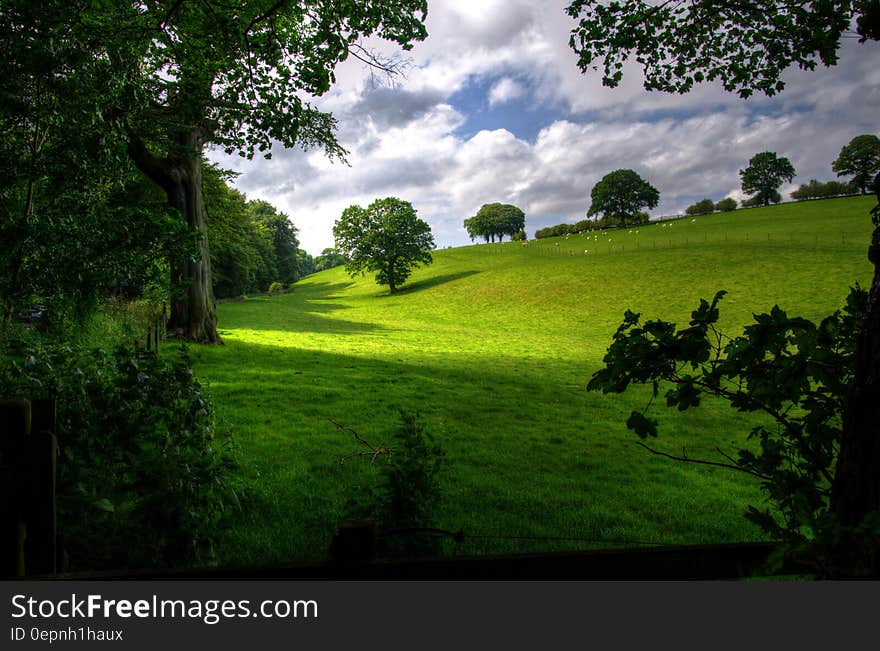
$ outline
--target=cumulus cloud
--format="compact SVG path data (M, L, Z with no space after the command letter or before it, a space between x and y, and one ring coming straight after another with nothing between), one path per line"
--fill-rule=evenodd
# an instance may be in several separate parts
M268 200L293 218L305 249L315 254L332 244L332 223L349 204L365 205L379 197L396 196L409 201L432 226L438 246L468 243L462 222L484 203L497 201L518 204L526 213L529 232L549 224L582 219L588 207L590 190L601 177L614 169L633 168L662 193L655 215L676 213L700 198L739 197L739 172L756 152L769 150L790 158L799 175L785 193L812 178L834 179L830 165L844 144L857 135L876 131L874 111L880 97L880 68L875 45L844 41L839 66L810 72L795 70L786 73L787 88L779 97L741 100L713 85L702 85L685 96L645 92L638 67L628 67L620 89L604 89L598 75L581 75L567 40L574 23L563 12L564 0L536 4L530 0L439 0L432 2L428 22L429 39L415 46L407 73L389 86L377 85L360 63L350 61L338 67L336 87L315 103L338 117L338 139L349 152L347 165L328 161L320 151L275 150L272 160L243 161L214 152L211 158L242 173L235 185L250 197ZM465 89L487 88L483 104L499 122L470 136L461 135L469 116L455 104L455 94ZM534 114L544 120L528 139L504 120L505 112L524 103L544 109ZM390 52L386 43L369 43Z
M505 103L522 96L525 92L524 87L511 78L505 77L498 81L491 89L488 97L490 106L494 106Z

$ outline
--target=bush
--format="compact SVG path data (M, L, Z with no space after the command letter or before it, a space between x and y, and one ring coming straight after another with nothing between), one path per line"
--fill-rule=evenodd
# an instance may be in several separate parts
M212 541L234 494L226 480L233 466L230 437L215 436L211 403L191 371L185 349L169 360L147 352L119 349L114 353L57 346L30 347L0 362L0 384L4 397L57 399L57 432L60 454L57 494L59 535L70 557L71 571L167 566L212 562Z
M526 241L528 240L526 232L524 230L520 230L511 236L511 241Z
M737 202L732 198L728 197L718 202L715 206L715 210L722 212L728 212L736 210L737 206Z
M714 202L710 199L704 199L688 207L685 211L687 215L692 216L708 214L714 212L715 208Z
M368 456L376 462L381 462L378 485L363 489L348 505L349 515L355 518L371 518L378 522L380 528L379 555L412 557L436 554L438 550L437 539L428 532L418 531L432 525L434 509L439 503L442 495L439 477L446 463L444 450L432 439L419 415L401 411L402 425L394 434L391 447L379 446L377 453Z
M268 291L271 294L280 293L286 290L285 285L277 281L273 281L269 286Z

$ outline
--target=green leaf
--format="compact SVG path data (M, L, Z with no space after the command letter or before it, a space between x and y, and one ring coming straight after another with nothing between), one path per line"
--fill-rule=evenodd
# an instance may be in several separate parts
M104 511L112 513L115 512L115 508L113 504L106 498L102 498L96 501L93 505L97 508Z

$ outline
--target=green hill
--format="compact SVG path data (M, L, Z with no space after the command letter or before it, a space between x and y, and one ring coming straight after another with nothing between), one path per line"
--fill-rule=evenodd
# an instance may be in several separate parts
M450 460L438 526L470 534L469 540L448 550L465 554L608 546L620 542L701 543L756 539L761 533L741 517L746 504L762 500L757 484L733 472L671 462L645 453L624 426L626 414L648 401L645 391L613 396L585 392L584 386L598 366L625 309L684 323L702 296L710 299L719 288L729 291L721 305L724 329L737 335L753 314L778 304L790 313L817 319L837 309L855 280L867 285L871 271L866 255L873 198L861 197L791 204L679 220L632 229L520 243L479 245L436 251L434 265L418 270L399 293L391 297L369 277L351 280L340 267L305 278L288 294L221 305L219 318L224 347L201 347L193 351L198 373L208 380L220 417L234 428L243 464L241 484L245 508L220 550L222 563L265 563L323 558L346 501L373 470L362 458L339 464L339 457L358 448L351 435L339 432L329 419L351 426L372 444L389 441L401 408L420 411ZM723 404L711 403L684 415L654 408L661 422L658 447L695 456L716 456L715 447L735 451L753 423Z

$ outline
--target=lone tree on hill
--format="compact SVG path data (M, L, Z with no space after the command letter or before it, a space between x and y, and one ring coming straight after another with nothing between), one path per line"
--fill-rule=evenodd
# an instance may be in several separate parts
M622 77L623 64L631 55L644 67L645 88L685 93L697 82L719 80L725 89L746 98L757 91L771 96L785 88L780 74L793 64L812 71L819 61L828 66L837 64L841 36L855 23L861 42L880 40L880 3L870 0L854 2L783 2L779 0L748 0L738 3L675 0L658 4L640 0L623 0L601 3L590 0L573 0L566 11L578 21L569 43L579 56L579 67L586 73L596 59L603 59L603 84L616 88ZM821 527L812 530L817 537L827 536L826 552L837 553L854 568L860 564L875 576L880 574L880 540L877 523L880 518L880 306L880 204L872 211L874 230L867 255L875 270L866 302L849 306L858 316L847 323L850 342L846 387L833 407L839 430L822 432L824 436L835 436L831 448L836 452L821 459L823 499ZM784 498L791 491L783 483L772 499ZM710 315L715 307L708 304L694 315ZM654 359L654 368L665 367L666 359ZM880 201L880 174L873 184ZM614 388L624 390L625 383Z
M753 200L758 204L766 206L771 203L778 203L782 200L778 190L783 181L791 181L795 175L795 170L790 161L784 157L777 157L776 152L761 152L752 157L747 168L740 171L743 192L747 194L754 194Z
M659 201L659 192L632 169L621 169L612 172L603 177L594 187L591 192L591 205L587 213L587 217L602 214L605 219L618 221L620 226L624 226L629 222L639 221L638 216L642 208L655 208Z
M483 205L475 216L465 220L464 225L472 241L476 237L483 237L486 242L494 242L496 235L500 243L505 234L511 237L525 229L525 215L521 209L509 204L493 203Z
M376 272L376 283L382 285L389 285L389 293L395 293L419 264L430 264L433 260L430 252L435 246L429 225L417 217L416 211L409 202L390 197L375 201L365 209L357 205L348 207L334 225L335 251L348 258L345 270L352 276L368 272Z
M73 66L60 67L58 74L70 77L93 94L92 109L82 119L103 121L105 134L94 146L110 150L113 143L122 143L138 169L164 191L167 201L190 230L197 247L196 254L171 259L171 276L176 290L172 296L169 329L182 338L202 342L218 342L206 227L207 221L202 195L202 152L208 144L251 158L257 151L267 156L274 142L286 147L323 148L329 157L342 158L346 153L335 137L335 118L310 106L307 98L324 94L335 80L334 71L338 63L352 56L380 66L358 43L364 38L375 36L396 42L406 49L427 35L423 22L427 9L425 0L359 0L355 2L291 2L264 0L203 0L196 2L149 0L138 2L66 3L55 0L40 5L44 15L51 11L49 24L63 26L61 38L90 54ZM17 0L4 7L0 21L14 32L25 34L31 21L27 2ZM25 63L30 55L26 49L20 56Z
M852 175L851 184L857 188L862 194L866 194L871 185L873 177L880 171L880 139L875 135L866 134L855 137L851 142L842 148L838 157L832 164L832 170L839 176Z

